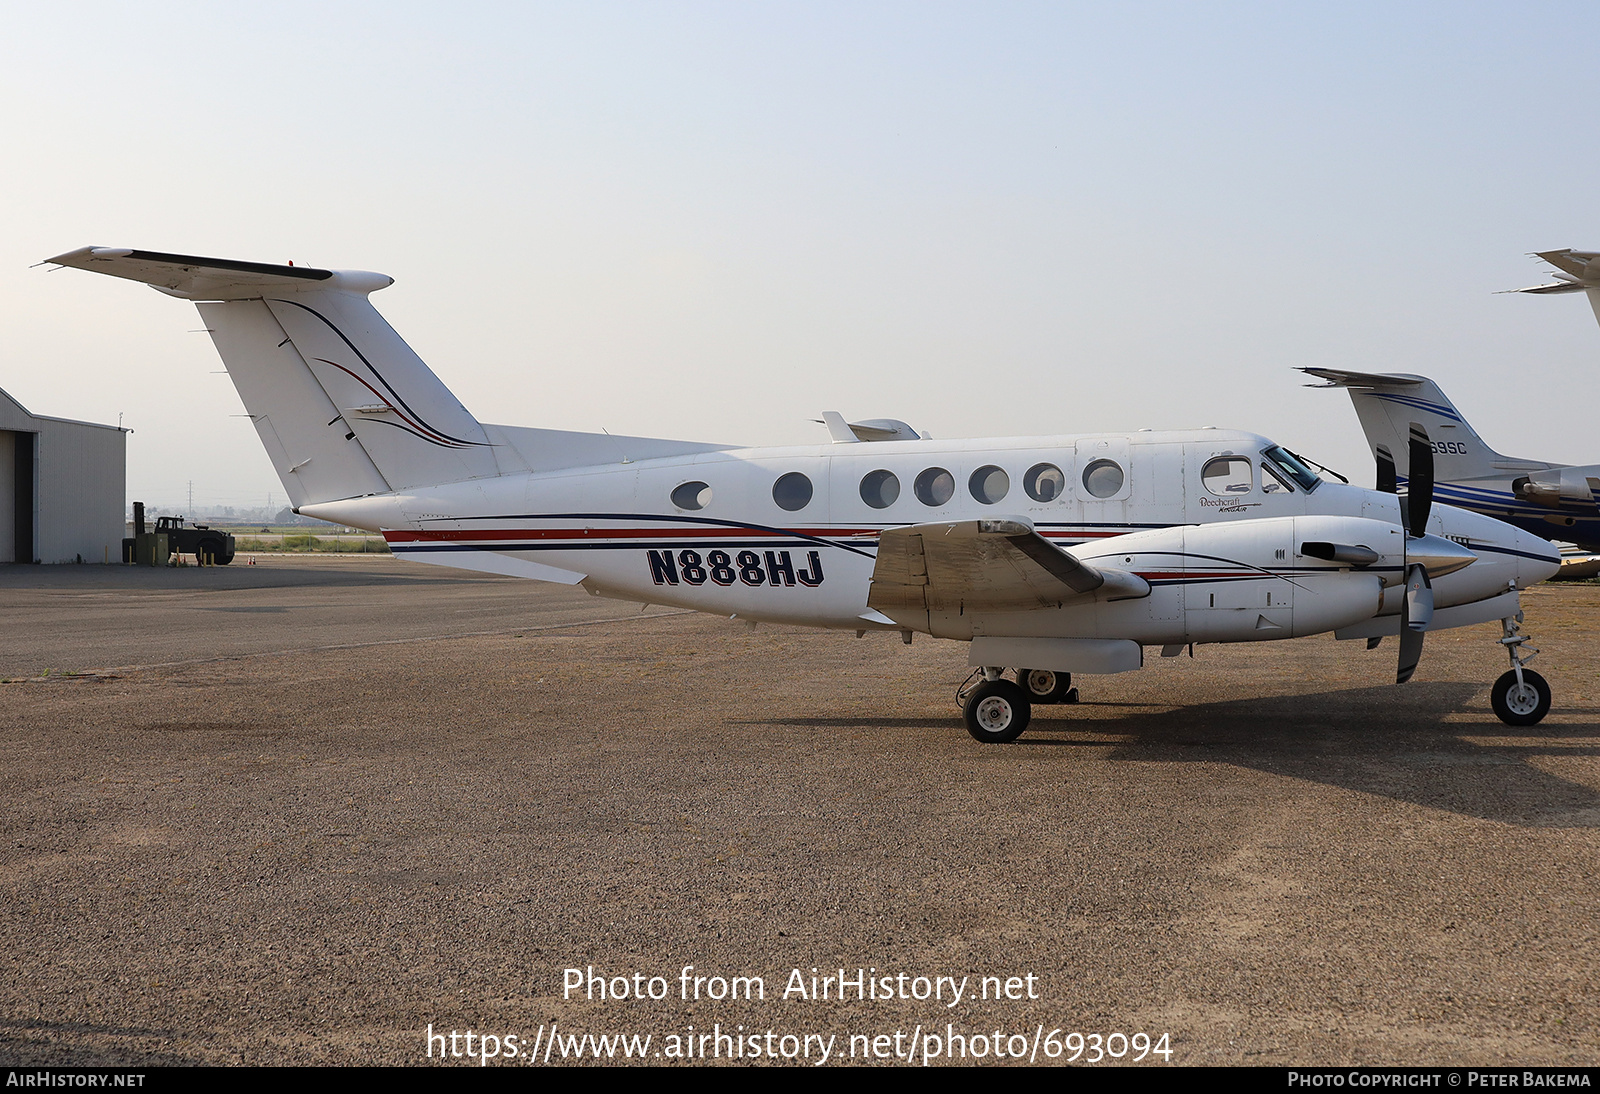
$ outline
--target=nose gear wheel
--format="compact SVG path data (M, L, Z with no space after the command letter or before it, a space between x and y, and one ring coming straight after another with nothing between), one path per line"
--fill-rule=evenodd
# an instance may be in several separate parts
M1520 650L1530 639L1519 632L1523 614L1519 612L1514 616L1502 620L1503 636L1499 641L1506 648L1512 667L1497 680L1491 692L1491 707L1498 718L1505 724L1515 726L1531 726L1541 721L1548 712L1552 701L1552 691L1543 676L1525 667L1539 652L1529 645L1526 655Z

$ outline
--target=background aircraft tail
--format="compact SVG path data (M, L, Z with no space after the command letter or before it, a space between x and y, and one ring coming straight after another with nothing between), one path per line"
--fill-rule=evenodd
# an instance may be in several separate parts
M1600 253L1561 249L1548 252L1538 252L1535 256L1555 267L1554 282L1504 291L1535 294L1559 294L1584 291L1598 320L1600 320L1600 261Z
M1432 380L1422 376L1403 374L1372 374L1321 368L1306 368L1301 371L1328 381L1324 386L1347 388L1374 458L1380 445L1392 456L1398 475L1408 476L1409 426L1413 421L1425 426L1434 451L1434 476L1438 482L1465 482L1506 477L1507 472L1494 466L1508 460L1488 446Z
M144 282L167 294L194 301L294 506L498 475L496 448L478 422L371 305L367 295L394 282L380 274L241 262L125 249L84 248L49 260L54 263Z

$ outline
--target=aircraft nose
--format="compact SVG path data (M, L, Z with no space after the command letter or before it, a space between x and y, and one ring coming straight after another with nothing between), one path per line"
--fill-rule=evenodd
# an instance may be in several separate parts
M1512 545L1517 561L1517 583L1519 587L1526 587L1548 579L1560 571L1560 552L1552 543L1531 533L1518 529Z

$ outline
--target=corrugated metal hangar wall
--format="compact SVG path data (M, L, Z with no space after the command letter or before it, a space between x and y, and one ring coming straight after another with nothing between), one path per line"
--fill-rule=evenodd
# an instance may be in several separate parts
M33 415L0 389L0 563L119 562L125 526L126 431L115 427Z

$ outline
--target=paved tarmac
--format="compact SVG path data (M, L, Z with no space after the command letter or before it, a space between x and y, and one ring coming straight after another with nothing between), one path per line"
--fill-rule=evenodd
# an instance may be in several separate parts
M1395 649L1321 639L1201 649L1123 676L1082 678L1083 704L1037 710L1033 728L1013 746L979 746L964 733L952 695L966 672L964 646L764 627L595 599L575 590L364 556L318 557L215 570L0 566L0 791L0 1063L135 1067L179 1063L458 1063L467 1030L517 1064L558 1062L582 1034L650 1034L650 1063L684 1052L800 1053L794 1062L889 1063L879 1053L940 1052L1062 1054L1137 1050L1112 1035L1150 1034L1176 1064L1595 1064L1600 997L1600 694L1595 637L1600 585L1544 586L1526 596L1528 624L1557 697L1543 725L1511 730L1491 716L1486 689L1505 667L1492 625L1431 635L1415 682L1392 686ZM564 969L588 969L660 992L660 1000L563 998ZM938 988L943 998L836 998L840 967L894 996ZM709 999L736 976L761 978L766 999Z

